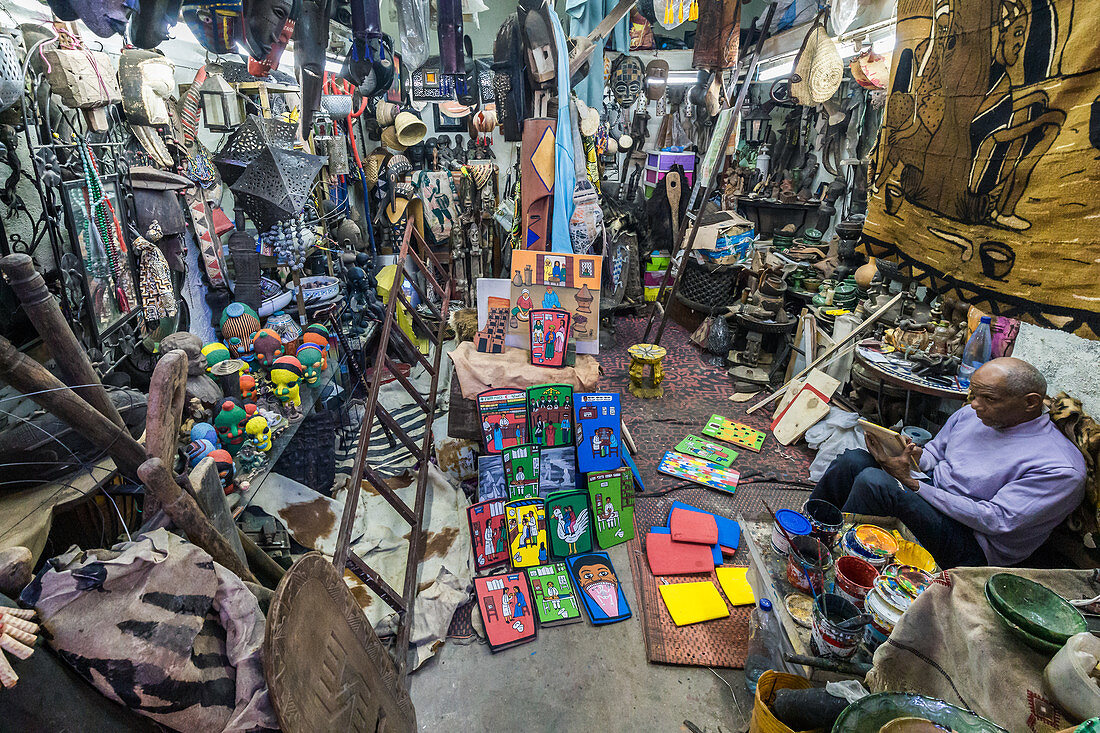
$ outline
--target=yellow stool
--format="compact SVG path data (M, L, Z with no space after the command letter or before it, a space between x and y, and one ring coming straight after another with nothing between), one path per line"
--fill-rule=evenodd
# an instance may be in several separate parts
M662 384L664 377L662 360L667 353L666 349L658 345L650 344L635 344L628 348L628 353L632 359L628 372L630 381L628 387L631 394L639 398L658 398L663 396L663 389ZM645 377L645 366L651 367L648 382Z

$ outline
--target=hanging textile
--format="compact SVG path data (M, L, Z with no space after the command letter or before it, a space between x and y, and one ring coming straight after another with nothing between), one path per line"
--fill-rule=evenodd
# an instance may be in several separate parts
M588 36L616 5L616 0L566 0L565 11L570 19L570 35L577 37ZM574 87L577 96L589 106L602 109L605 85L604 42L597 42L590 59L590 73ZM624 53L629 50L629 15L617 23L609 37L612 48Z
M566 70L570 67L565 34L558 15L551 7L548 13L553 31L557 55L557 75L558 109L555 152L555 180L550 251L561 253L573 253L570 234L570 222L575 209L573 197L577 179L574 156L574 142L570 112L570 79Z
M1100 338L1100 204L1095 196L1100 170L1096 88L1100 85L1099 16L1072 0L914 0L900 4L887 109L869 181L873 194L863 235L874 248L897 254L936 289L954 289L962 299L987 312L1021 318L1091 338Z
M139 256L139 285L144 319L148 322L157 321L163 318L176 316L177 310L176 300L172 284L171 275L166 258L156 244L162 237L162 231L158 222L154 220L147 230L147 236L136 236L133 244Z
M720 69L736 68L739 50L741 5L740 0L698 0L699 13L692 64L693 68Z

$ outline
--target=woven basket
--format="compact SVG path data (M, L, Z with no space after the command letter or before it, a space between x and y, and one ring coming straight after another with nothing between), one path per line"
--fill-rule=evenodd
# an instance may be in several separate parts
M769 706L774 700L775 692L780 689L808 689L814 686L808 679L795 675L768 670L761 675L758 681L755 695L755 699L749 727L749 733L795 733L792 729L779 721L772 713Z
M738 265L701 264L689 257L676 296L686 305L694 310L706 312L729 305L732 300L739 269Z

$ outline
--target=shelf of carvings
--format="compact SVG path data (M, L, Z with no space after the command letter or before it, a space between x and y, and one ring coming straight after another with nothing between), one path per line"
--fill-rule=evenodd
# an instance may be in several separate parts
M249 506L260 488L308 415L312 413L320 396L333 382L338 370L338 365L335 359L330 358L328 366L318 379L317 386L301 385L301 405L299 409L301 417L291 422L289 426L272 439L272 447L268 454L268 460L249 476L241 476L251 484L239 504L233 511L234 517L238 516L243 510Z

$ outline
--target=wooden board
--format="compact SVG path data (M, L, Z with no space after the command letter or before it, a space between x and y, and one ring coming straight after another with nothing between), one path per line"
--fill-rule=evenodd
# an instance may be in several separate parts
M794 398L771 424L772 434L781 445L789 445L801 438L808 429L827 416L830 410L829 397L807 383L798 392Z

